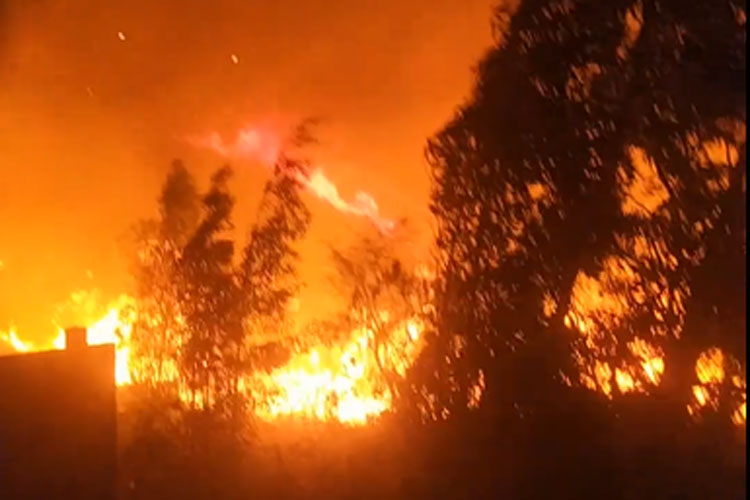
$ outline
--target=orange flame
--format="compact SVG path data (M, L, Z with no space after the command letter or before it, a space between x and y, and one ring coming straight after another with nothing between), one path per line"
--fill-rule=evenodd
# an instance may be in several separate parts
M31 342L26 342L20 339L17 334L14 327L12 327L6 332L0 331L0 342L8 345L11 350L18 352L28 352L34 350L34 346Z
M342 198L336 186L325 174L320 168L316 168L307 176L299 176L299 180L305 185L307 189L313 193L319 198L327 202L341 212L368 218L383 232L389 232L393 230L395 224L394 221L380 216L379 211L379 206L371 195L363 191L359 191L356 193L353 201L347 201Z
M333 416L342 422L364 422L369 418L378 415L387 409L390 403L390 395L374 389L367 375L370 369L366 355L368 339L367 333L363 332L345 345L323 350L316 348L306 353L298 354L286 365L271 373L266 379L271 386L271 396L261 403L260 414L266 418L282 415L293 415L317 418L323 420Z
M386 372L395 377L403 377L424 346L421 324L414 319L403 323L386 335L385 347L376 353L373 347L373 333L365 328L355 329L344 341L328 345L321 344L305 350L299 350L283 365L267 373L258 371L244 380L242 390L255 404L255 414L266 420L288 417L332 420L355 425L364 424L392 408L394 396ZM95 295L73 294L73 301L89 315L90 319L83 322L87 327L87 342L91 345L112 343L115 347L115 381L118 386L131 384L135 376L135 363L131 362L131 334L135 316L134 299L124 294L106 306L97 317L94 312ZM627 345L635 360L614 365L598 360L590 366L582 366L581 381L593 390L599 390L611 397L616 388L622 393L633 391L648 391L648 387L658 385L665 370L664 354L655 346L641 339L636 339ZM746 423L746 378L721 350L715 348L703 352L696 362L695 371L698 383L692 387L694 400L687 407L689 413L696 416L702 408L715 408L718 404L720 384L729 383L740 396L730 418L738 426ZM36 344L22 339L14 329L0 332L0 346L7 345L16 352L29 352L48 349L63 349L65 344L64 332L60 329L56 338L47 344ZM471 408L478 407L484 388L484 375L481 371L466 401ZM565 322L585 335L592 332L584 317L568 313ZM174 380L180 376L175 371Z
M125 311L129 310L134 303L132 298L126 295L122 295L106 307L106 312L103 316L86 321L87 327L87 345L115 344L115 381L118 386L132 383L130 363L130 335L132 331L133 317L125 317ZM51 342L55 349L65 349L65 334L63 328L58 327L58 336Z
M390 409L394 397L375 359L376 354L372 348L372 332L366 329L356 329L347 341L331 346L318 346L307 351L298 353L284 365L267 374L257 376L257 383L263 387L256 412L261 418L270 419L281 416L291 416L313 418L321 420L335 419L343 423L362 424ZM389 342L393 348L387 351L388 359L380 364L399 376L404 375L404 366L412 363L421 349L421 327L416 321L410 321L391 332Z
M330 345L318 345L308 350L296 352L287 363L268 373L258 372L244 380L241 389L255 404L255 415L267 420L283 417L307 418L321 420L333 420L354 425L366 423L390 409L394 395L385 378L382 368L397 376L403 376L407 367L413 362L423 346L420 323L414 320L403 323L388 334L387 348L382 350L380 364L376 362L372 332L366 329L355 329L345 341ZM88 345L115 344L115 381L118 386L130 385L139 376L131 357L131 335L135 316L134 299L124 294L103 308L97 307L95 293L75 292L70 301L78 311L78 317L83 317L81 323L87 325L87 341ZM51 342L40 344L22 341L14 329L0 333L0 343L8 344L13 351L25 352L65 348L65 337L63 328L58 328L58 334ZM185 401L192 401L190 394L181 389L180 396ZM179 379L179 374L176 370L171 376L171 382Z

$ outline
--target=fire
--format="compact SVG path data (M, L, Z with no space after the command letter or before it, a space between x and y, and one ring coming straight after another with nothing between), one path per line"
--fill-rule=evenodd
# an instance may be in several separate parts
M612 353L608 345L608 331L617 328L627 316L629 304L613 285L640 285L629 268L610 258L601 274L595 278L580 272L576 281L570 308L564 318L565 326L577 330L580 335L580 347L574 358L581 371L581 382L592 390L599 391L611 398L615 393L646 392L660 384L667 362L661 349L655 343L637 337L626 345L632 356L617 362L601 360ZM686 406L690 415L698 415L702 409L718 409L721 390L729 390L735 405L731 418L736 425L744 425L746 421L746 381L738 362L716 347L702 352L695 363L696 384L692 386L692 400ZM672 299L667 295L660 295L661 304L664 308L682 305L679 294L675 294ZM552 310L555 304L544 304L545 311Z
M376 361L372 343L373 334L370 330L361 328L355 330L346 342L328 347L319 346L297 354L285 365L259 377L259 383L264 388L256 412L260 417L268 420L281 416L291 416L313 418L320 420L335 419L343 423L361 424L378 416L390 408L394 397ZM403 363L412 363L421 348L421 329L417 322L410 321L391 333L391 344L396 347L388 352L385 368L391 368L394 373L403 374Z
M692 386L694 401L688 405L688 410L691 415L696 415L704 408L716 409L719 405L720 393L723 385L735 393L739 393L741 401L736 404L731 416L732 421L737 425L744 425L746 421L746 379L739 368L738 363L720 349L714 347L701 353L695 364L695 372L698 383Z
M395 223L391 220L380 216L378 205L371 195L363 191L359 191L356 193L353 201L347 201L342 198L336 186L325 174L320 168L316 168L307 176L300 175L299 179L308 190L313 193L319 198L329 203L335 208L343 213L366 217L374 223L381 231L386 232L393 230Z
M395 396L392 380L403 376L424 347L423 326L416 318L400 324L386 335L376 352L373 332L366 327L355 328L342 342L322 343L297 350L286 363L268 372L257 371L243 381L241 391L253 402L255 415L265 420L291 417L327 421L332 420L353 425L362 425L391 410ZM87 341L89 345L113 344L115 348L115 381L118 386L130 385L137 376L131 354L131 336L137 308L133 298L124 294L100 309L96 305L95 294L75 293L70 300L91 319L81 322L87 326ZM582 358L577 359L582 369L581 382L593 390L599 390L611 398L617 389L620 393L645 392L660 383L665 369L664 355L656 346L642 339L637 338L626 345L633 357L616 364L596 359L590 365ZM730 417L737 426L746 423L746 379L734 360L715 347L700 354L695 366L697 382L692 388L693 400L687 408L690 415L696 415L704 408L717 408L722 384L729 387L739 399ZM0 345L6 344L17 353L66 348L64 332L59 328L57 337L49 343L37 344L23 340L13 328L0 332ZM578 329L584 337L594 334L593 324L586 320L579 308L577 313L566 315L566 323ZM468 397L468 407L477 408L484 389L484 373L480 374ZM175 370L170 380L179 379L179 373ZM613 304L605 300L600 300L599 304Z
M87 330L87 344L92 345L115 344L115 381L118 386L126 385L131 383L130 350L130 336L132 331L133 313L126 313L133 310L134 300L126 295L122 295L117 299L107 306L105 314L98 318L85 322ZM63 328L58 327L58 335L51 344L55 349L65 349L65 334Z
M18 336L14 328L12 327L6 332L0 331L0 342L7 344L10 348L17 352L28 352L33 350L34 346L32 343L21 340Z
M130 336L133 318L125 312L132 310L129 306L133 306L133 299L127 295L123 295L107 306L106 311L103 315L83 322L87 329L87 343L90 345L115 344L115 380L117 385L126 385L131 383L130 358ZM13 327L6 332L0 331L0 343L7 344L14 352L23 353L50 350L58 350L65 349L65 336L64 329L58 325L58 334L51 342L37 343L22 340ZM80 302L82 297L87 295L77 292L72 295L72 302ZM91 310L95 305L89 296L84 309Z
M611 258L606 261L604 269L598 276L592 277L581 272L577 277L569 310L564 317L564 326L577 330L580 335L581 351L594 356L593 362L580 353L576 354L576 361L581 370L581 383L593 390L599 390L609 397L613 397L615 388L621 393L634 392L648 392L650 387L658 385L665 370L665 363L663 354L659 348L647 340L637 337L626 344L630 355L616 364L596 358L602 355L611 354L608 332L615 329L628 316L629 304L626 299L619 291L620 286L633 286L638 284L637 277L633 269L622 260ZM556 304L542 304L550 312Z
M376 360L373 342L373 332L365 328L356 328L344 341L328 345L320 344L297 352L283 365L268 373L262 372L254 373L244 381L242 390L254 403L256 416L266 420L287 417L337 421L354 425L363 424L377 417L391 408L394 395L386 379L385 370L396 376L403 376L422 348L422 324L415 320L405 322L388 334L387 345L380 349L380 364ZM69 301L87 328L87 344L92 345L111 344L115 345L115 381L118 386L131 385L138 375L135 371L137 365L131 357L131 335L136 316L135 300L125 294L103 307L99 307L96 293L75 292ZM58 327L58 334L51 342L39 344L23 341L13 329L0 333L0 342L8 344L16 353L65 348L65 335L62 327ZM191 397L184 391L179 394L187 402ZM179 379L179 373L175 370L170 380Z
M225 141L218 132L213 132L202 138L190 141L195 145L212 151L225 158L234 158L258 161L269 168L277 161L282 150L282 142L278 135L272 131L269 127L251 126L238 130L233 141ZM330 180L321 167L316 167L306 174L298 174L298 180L307 190L318 198L326 202L342 213L365 217L372 221L382 232L390 232L394 227L396 222L380 215L379 207L373 196L364 191L356 192L353 200L347 201L341 195L337 186Z
M297 356L287 365L269 375L268 379L277 395L272 395L264 402L260 412L261 416L272 417L283 415L292 415L312 417L323 420L333 416L342 422L364 422L369 418L380 414L388 408L390 402L388 393L368 395L370 387L365 374L366 368L353 359L348 361L346 351L361 348L366 349L367 337L363 336L346 346L338 357L338 349L333 349L325 353L323 362L318 348Z

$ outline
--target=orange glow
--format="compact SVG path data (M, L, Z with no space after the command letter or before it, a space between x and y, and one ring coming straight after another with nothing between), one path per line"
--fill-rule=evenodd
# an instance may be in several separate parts
M719 349L713 348L702 353L697 360L695 370L699 381L703 384L719 383L723 381L725 376L724 367L724 357L723 352Z
M635 390L636 386L632 376L627 372L618 368L615 371L615 376L617 385L619 389L622 393L626 393Z
M31 351L35 347L31 343L22 341L17 335L16 330L12 327L6 332L0 331L0 342L7 344L11 349L17 352L27 352Z
M658 385L664 372L665 366L663 356L659 350L647 342L640 339L636 339L627 345L634 355L640 359L640 365L649 381L653 384Z
M695 399L700 406L704 406L708 403L709 397L707 390L703 386L695 385L693 387L693 392Z
M740 400L731 414L731 421L737 425L744 425L746 421L746 380L744 373L740 373L739 364L732 358L726 355L721 349L711 348L701 353L695 364L695 372L699 383L692 386L694 401L687 407L691 415L697 415L702 408L716 409L719 404L720 393L723 385L739 395Z
M162 4L149 2L145 11L134 2L83 4L77 1L65 8L51 8L44 2L13 2L0 8L3 67L14 68L0 81L0 140L3 152L0 198L1 258L6 265L0 273L0 331L14 321L20 338L42 348L58 333L49 327L55 304L75 287L98 287L110 297L128 291L131 275L113 247L134 221L152 212L170 159L178 157L194 172L199 189L205 186L209 171L224 162L189 147L179 139L194 133L218 130L230 145L238 128L278 117L290 123L310 114L323 115L319 145L313 148L327 177L335 183L344 202L354 202L359 187L377 201L381 215L405 217L414 225L414 254L427 255L432 236L432 220L428 211L429 177L423 158L424 139L440 127L473 85L473 65L493 41L488 21L494 1L467 0L460 2L439 2L425 10L423 2L379 1L377 10L361 2L344 2L334 8L321 8L315 3L279 10L277 2L232 2L219 8L209 2L201 3L190 16L177 15ZM343 217L315 199L308 200L314 219L307 239L301 245L300 279L307 285L301 292L300 322L337 312L342 303L328 291L327 259L329 242L342 242L368 221L360 217ZM256 201L267 172L234 160L237 234L243 234L255 214ZM409 34L394 42L393 30ZM84 273L93 270L94 280Z
M395 223L391 220L380 216L378 205L372 196L366 192L362 191L358 191L352 201L347 201L342 198L336 186L325 174L320 168L316 168L311 172L309 176L300 176L300 181L313 193L319 198L326 201L341 212L368 218L382 231L387 232L393 230Z
M87 330L87 344L92 345L114 344L115 348L115 381L117 385L126 385L132 382L129 363L130 359L130 336L132 329L133 317L124 317L125 312L133 305L133 299L127 295L123 295L107 307L106 313L101 318L93 318L85 323ZM52 344L57 349L65 349L65 336L64 329L60 326L58 333Z
M485 382L483 370L479 370L478 377L476 382L470 389L469 393L468 408L476 408L479 406L485 387Z
M615 386L620 393L635 392L648 392L650 386L659 386L665 370L665 355L656 345L637 337L626 345L634 358L619 361L617 365L596 358L610 353L607 332L621 324L628 314L628 303L612 284L638 283L628 266L619 265L617 261L611 259L606 262L605 269L596 279L580 273L575 283L570 309L564 318L565 325L576 330L581 334L582 344L575 358L580 370L580 382L589 389L599 391L609 397L613 397ZM696 417L703 408L718 409L722 384L726 385L729 375L736 406L731 415L732 422L738 425L744 425L746 421L746 381L736 361L728 358L718 347L703 351L696 361L695 372L698 383L692 386L692 401L687 404L688 413ZM681 294L675 293L671 301L668 294L659 294L659 304L665 310L674 306L678 312L682 307ZM668 256L665 250L658 245L648 250L641 242L636 241L635 250L642 257L650 257L643 252L659 252ZM547 304L543 304L546 313L549 308ZM659 310L653 313L659 319Z
M284 365L267 374L258 374L250 385L260 387L253 396L259 399L255 411L261 418L270 419L281 416L292 416L324 420L335 419L341 422L361 425L391 408L394 395L375 359L377 355L372 347L373 333L366 329L356 329L346 342L330 346L319 346L296 354ZM385 350L385 360L381 354L381 368L401 377L422 349L421 326L415 321L408 321L390 333L387 344L390 348Z
M87 343L91 345L114 344L115 348L115 380L117 385L125 385L131 383L129 363L130 341L130 335L132 328L132 318L123 317L124 311L128 310L126 306L132 305L132 299L126 295L123 295L108 306L105 314L100 317L93 317L90 321L83 321L87 328ZM21 339L13 328L6 332L0 332L0 341L9 345L13 351L21 353L57 349L65 349L65 335L63 327L58 327L58 334L51 342L35 344ZM86 299L81 309L92 310L95 306L93 296L75 292L73 296L78 303L82 297Z
M731 356L727 356L721 349L711 348L701 353L695 364L695 372L698 383L691 386L694 399L688 406L688 410L691 415L698 415L701 410L706 408L715 410L719 405L719 401L721 396L722 386L739 396L733 396L739 399L731 415L732 422L737 425L744 425L746 421L746 380L744 373L740 373L739 364Z
M733 413L732 418L733 423L737 425L744 425L746 422L746 403L747 402L743 401L738 409Z
M368 349L368 335L364 331L346 345L325 350L321 356L321 349L314 349L306 353L298 354L286 365L268 375L265 379L271 387L269 396L261 402L259 414L264 417L269 418L281 415L294 415L325 420L333 417L342 422L360 423L385 411L390 406L390 395L382 388L373 387L370 379L365 375L373 369L368 364L366 353Z
M669 196L668 192L660 178L653 160L647 155L643 149L631 146L628 150L629 160L634 171L632 179L626 180L623 172L621 170L622 194L623 199L621 208L624 214L642 217L648 217L657 211L660 206L668 200Z
M256 415L267 420L287 416L324 420L335 420L349 424L364 424L391 408L394 396L386 378L385 371L399 377L403 376L423 347L420 322L414 320L405 322L389 333L387 341L379 354L381 370L376 361L373 345L373 333L365 329L356 329L346 341L330 345L318 345L310 349L295 353L287 363L268 373L257 372L244 381L241 388L254 402ZM130 357L132 325L135 319L134 300L125 294L106 306L104 315L84 322L87 326L87 344L92 345L115 344L115 381L118 386L129 385L138 377ZM23 352L65 348L65 331L60 327L57 337L49 344L37 345L22 341L14 330L0 333L0 342L6 342L14 351ZM97 311L95 294L78 292L72 295L71 300L84 315ZM182 388L180 394L182 401L190 401L199 406L203 404ZM175 372L156 383L179 379L179 372Z

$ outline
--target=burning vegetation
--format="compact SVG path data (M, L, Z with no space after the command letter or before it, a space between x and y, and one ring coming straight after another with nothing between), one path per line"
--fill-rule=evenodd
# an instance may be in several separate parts
M137 284L136 295L124 295L103 307L97 293L75 292L61 309L88 326L88 344L113 343L116 347L115 381L120 387L136 384L173 392L189 408L210 408L239 397L241 407L266 421L288 416L362 424L391 409L396 396L396 378L402 379L423 345L422 303L417 295L426 288L426 280L402 267L385 243L385 222L380 223L375 238L365 239L362 247L349 252L333 251L339 282L351 299L350 310L333 321L296 333L287 312L297 290L294 243L305 233L310 215L298 196L310 171L305 164L282 158L276 164L272 179L267 183L250 239L238 260L233 254L233 243L228 237L233 200L227 189L228 169L221 169L212 177L210 190L201 198L188 171L176 162L165 184L160 201L160 218L139 223L134 229L133 266ZM22 341L12 328L0 338L17 352L65 348L65 334L60 327L58 336L46 346Z
M286 315L297 288L294 269L294 242L304 235L310 216L299 196L309 170L305 163L281 157L265 189L257 221L239 260L234 256L234 243L225 236L230 229L233 200L225 184L232 171L222 168L213 177L209 191L200 197L186 168L176 162L162 190L159 218L141 222L135 227L134 268L138 293L122 296L103 307L97 294L79 290L64 305L87 325L89 345L112 343L116 348L115 381L120 387L134 384L171 388L182 403L193 408L213 407L224 398L239 398L243 409L264 420L293 417L361 425L393 409L411 369L425 347L427 326L435 317L435 294L441 283L423 267L406 268L393 252L394 225L375 224L381 231L345 251L333 249L332 256L339 292L348 297L348 309L334 320L297 331ZM663 240L640 234L615 239L620 255L606 257L597 276L578 271L572 284L570 302L561 317L564 327L578 334L571 344L576 377L564 376L567 385L577 382L610 398L630 392L648 393L658 389L670 361L661 345L665 339L681 337L690 289L684 281L671 290L664 273L648 277L650 271L675 272L680 264ZM746 377L739 361L718 347L709 347L696 357L688 413L695 417L729 402L732 423L746 425ZM642 150L631 148L627 156L634 167L632 177L618 173L622 214L646 220L670 216L661 211L670 199L651 158ZM511 224L508 255L519 253L518 238L526 225L542 222L542 210L555 206L554 188L538 182L527 187L528 200L509 191L504 195L511 202L530 202L531 211ZM702 146L690 141L698 151L701 168L717 168L719 181L707 180L708 189L716 195L729 188L726 173L737 167L737 148L719 140L706 141ZM61 324L56 338L44 346L25 341L13 328L0 333L0 342L17 352L64 348L65 336ZM481 368L466 390L465 406L479 408L486 381ZM424 419L443 419L451 413L447 406L441 409L434 395L422 391ZM538 304L543 317L549 320L559 314L559 302L547 293ZM445 359L460 358L468 343L459 334ZM648 331L631 330L647 314ZM693 225L698 235L713 223L709 220Z
M74 292L65 306L87 325L89 345L112 343L116 348L115 380L119 386L140 385L170 389L181 402L191 408L211 408L228 399L239 400L241 410L267 421L292 417L362 425L391 410L404 391L409 392L408 376L427 343L425 332L441 315L435 304L446 283L418 265L409 270L393 252L396 225L373 212L361 212L341 202L336 189L321 188L321 171L280 155L265 189L247 244L238 258L230 237L233 198L226 187L231 170L222 168L212 177L209 191L200 197L188 170L176 161L162 190L159 218L140 222L134 227L133 266L137 292L121 296L103 307L96 293ZM683 265L662 237L655 237L644 231L631 236L617 235L614 240L617 252L603 259L597 275L578 269L572 282L569 302L561 314L559 300L547 291L537 304L544 322L560 317L565 328L576 333L570 344L574 373L562 375L566 385L578 383L609 398L632 392L648 393L658 390L670 361L662 346L667 339L681 339L690 287L684 280L670 284L668 276L702 257L690 257ZM310 216L299 195L303 189L312 190L346 213L369 215L378 231L347 250L332 250L338 292L348 298L347 310L336 318L299 330L287 316L298 287L293 261L298 257L293 244L305 235ZM712 345L696 357L690 398L685 409L693 418L729 403L732 422L740 426L746 423L746 378L739 360ZM643 149L630 147L625 158L632 170L620 166L616 176L621 215L649 222L670 221L670 195L653 160ZM528 208L508 216L507 259L523 253L523 236L560 202L560 191L547 181L530 183L518 194L509 185L502 197L510 204L522 203ZM706 188L714 197L729 189L729 174L738 167L740 143L733 145L722 139L699 140L687 137L700 169L708 173ZM0 333L0 342L17 352L64 348L65 336L60 324L57 337L43 346L26 341L12 328ZM422 418L445 419L452 411L423 387L420 392ZM271 154L258 135L242 132L232 150L237 155ZM487 381L481 368L465 388L464 407L479 408ZM456 335L444 360L463 358L468 343L464 335ZM692 225L697 238L713 224L711 216ZM229 157L229 150L214 137L207 145ZM490 265L498 268L503 251L494 246ZM472 305L486 307L484 297Z
M319 165L300 157L311 137L304 125L287 142L261 124L243 128L230 140L214 132L188 143L239 165L262 164L268 174L253 221L241 237L233 224L232 168L216 169L203 191L181 161L175 161L162 187L157 216L135 223L127 249L133 289L109 302L88 291L74 292L54 321L59 333L44 344L34 343L12 327L0 332L0 348L16 352L64 348L63 308L88 329L88 344L115 344L115 380L122 394L133 395L131 476L163 486L162 468L150 466L156 449L166 468L190 465L211 498L233 466L236 479L247 476L247 423L290 429L306 426L378 438L382 450L397 441L378 434L391 424L441 447L433 455L454 458L445 479L429 448L400 451L404 468L418 455L429 472L426 498L476 464L478 484L511 484L518 498L549 496L547 476L580 489L568 497L684 497L671 489L675 484L713 499L745 482L745 454L736 453L746 427L746 16L744 2L528 0L499 5L494 14L496 44L479 64L474 93L425 147L432 185L429 209L434 218L434 240L430 257L405 255L409 236L406 225L384 216L373 196L363 190L347 199ZM330 248L331 290L344 302L338 313L300 325L295 314L302 284L297 274L298 249L312 222L306 195L366 223L370 231L353 244ZM706 494L693 475L698 461L711 482L729 470L737 477ZM257 463L284 463L278 448ZM345 458L347 472L358 458L355 452ZM333 457L340 443L325 439ZM641 483L640 472L648 475L653 491ZM393 489L410 491L407 479Z
M231 161L259 161L270 173L245 238L237 238L232 219L235 199L229 188L232 168L218 168L203 193L181 161L173 163L158 200L158 215L134 225L129 250L133 289L105 304L95 293L75 292L65 306L88 331L88 344L114 343L116 352L115 383L153 406L147 416L177 437L169 443L192 457L204 458L201 426L214 417L223 423L310 421L345 425L349 432L378 431L372 422L395 414L418 429L456 430L462 444L500 431L524 436L527 449L545 448L551 435L566 453L590 441L581 482L618 476L609 468L594 474L587 467L617 447L631 467L652 466L649 441L659 438L661 459L682 446L673 436L697 427L691 447L720 426L723 437L746 427L746 225L745 6L733 3L523 1L511 12L501 5L494 16L497 44L479 64L475 93L426 145L432 183L430 209L436 225L432 258L414 262L400 253L402 225L382 215L375 199L364 191L347 200L321 167L291 154L285 142L259 125L241 129L231 141L214 132L190 143ZM350 246L330 249L335 291L345 302L339 314L298 325L293 310L302 285L297 275L298 247L311 223L305 192L344 214L361 217L373 231ZM63 324L55 318L58 336L37 345L12 328L0 332L0 347L14 353L64 348ZM649 408L647 430L621 431L618 419L637 422ZM288 144L302 146L311 138L302 127ZM480 456L496 457L499 441L490 441ZM687 424L675 431L663 422Z

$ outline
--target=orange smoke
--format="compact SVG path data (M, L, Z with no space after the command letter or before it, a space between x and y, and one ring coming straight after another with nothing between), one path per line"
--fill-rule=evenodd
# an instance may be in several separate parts
M283 146L279 135L273 132L270 127L251 126L238 130L233 141L225 141L218 132L210 132L205 137L190 141L195 145L212 151L225 158L252 160L257 161L266 166L274 165L280 154ZM364 191L356 192L353 200L347 201L340 194L337 186L325 173L321 167L314 167L306 174L298 173L298 179L308 191L343 213L368 218L381 232L390 232L395 224L393 220L381 216L379 207L373 196Z

